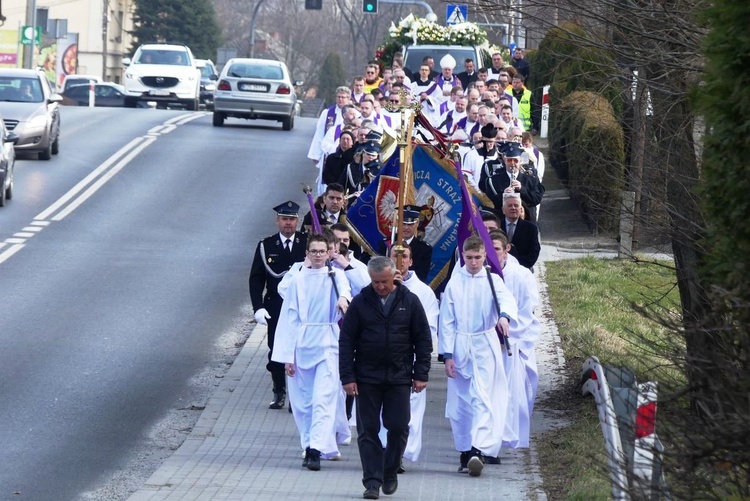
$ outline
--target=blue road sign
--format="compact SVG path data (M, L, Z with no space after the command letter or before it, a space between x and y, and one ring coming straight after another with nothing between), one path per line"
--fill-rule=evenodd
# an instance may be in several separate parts
M452 25L469 21L468 20L468 5L464 4L460 5L452 4L448 4L446 7L446 25Z

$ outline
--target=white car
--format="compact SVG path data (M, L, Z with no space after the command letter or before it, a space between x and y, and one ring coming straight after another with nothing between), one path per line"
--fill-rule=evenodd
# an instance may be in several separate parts
M122 63L127 66L123 83L125 90L125 107L137 107L140 102L154 101L161 107L180 105L189 110L198 110L201 75L191 51L187 46L174 44L144 44L137 49L132 59L124 58Z

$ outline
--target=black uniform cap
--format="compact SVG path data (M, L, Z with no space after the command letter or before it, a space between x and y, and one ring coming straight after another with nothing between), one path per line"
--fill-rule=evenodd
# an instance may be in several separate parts
M278 216L295 217L299 217L298 214L300 207L299 205L292 201L287 201L273 208Z

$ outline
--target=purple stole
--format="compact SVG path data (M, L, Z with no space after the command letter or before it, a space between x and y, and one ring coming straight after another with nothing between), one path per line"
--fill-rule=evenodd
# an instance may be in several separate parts
M444 86L444 84L449 83L450 83L451 87L451 88L455 86L461 86L459 79L454 75L453 76L450 82L446 81L443 77L442 73L437 76L435 80L437 84L441 91L443 90Z
M418 94L425 93L429 95L427 96L431 96L438 87L436 82L433 81L425 90L423 90L419 87L424 87L419 85L420 81L415 81L414 84L414 88L415 88L414 92Z
M342 125L340 124L338 125L337 125L335 130L334 133L334 141L338 140L341 134L342 130Z
M336 111L337 105L332 105L334 106L329 107L327 113L326 121L325 126L325 132L327 132L329 128L333 126L336 120Z
M439 109L441 117L445 113L450 110L449 109L448 105L449 101L445 101L440 104L440 107Z
M456 129L461 128L461 129L465 129L468 122L466 117L464 117L456 123ZM467 132L470 140L472 136L473 136L473 134L479 131L480 127L479 128L480 123L477 121L471 129L471 130Z
M359 99L356 98L354 92L351 93L351 98L352 102L359 104L361 104L364 99L364 98L366 95L366 93L363 93Z
M376 115L375 120L374 118L373 123L377 125L381 119L386 123L388 127L391 127L391 120L390 116L386 115Z

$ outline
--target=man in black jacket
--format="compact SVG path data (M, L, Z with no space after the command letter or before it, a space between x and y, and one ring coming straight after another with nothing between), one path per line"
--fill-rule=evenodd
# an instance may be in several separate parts
M363 472L364 499L378 499L381 485L385 495L393 494L397 488L397 473L407 441L410 416L410 391L420 392L426 387L431 360L432 344L429 324L419 298L394 279L396 267L391 259L383 256L375 256L368 262L368 270L372 283L366 287L353 299L342 324L339 341L339 365L341 381L347 394L356 396L358 443ZM388 430L385 452L379 438L381 410L383 423Z

